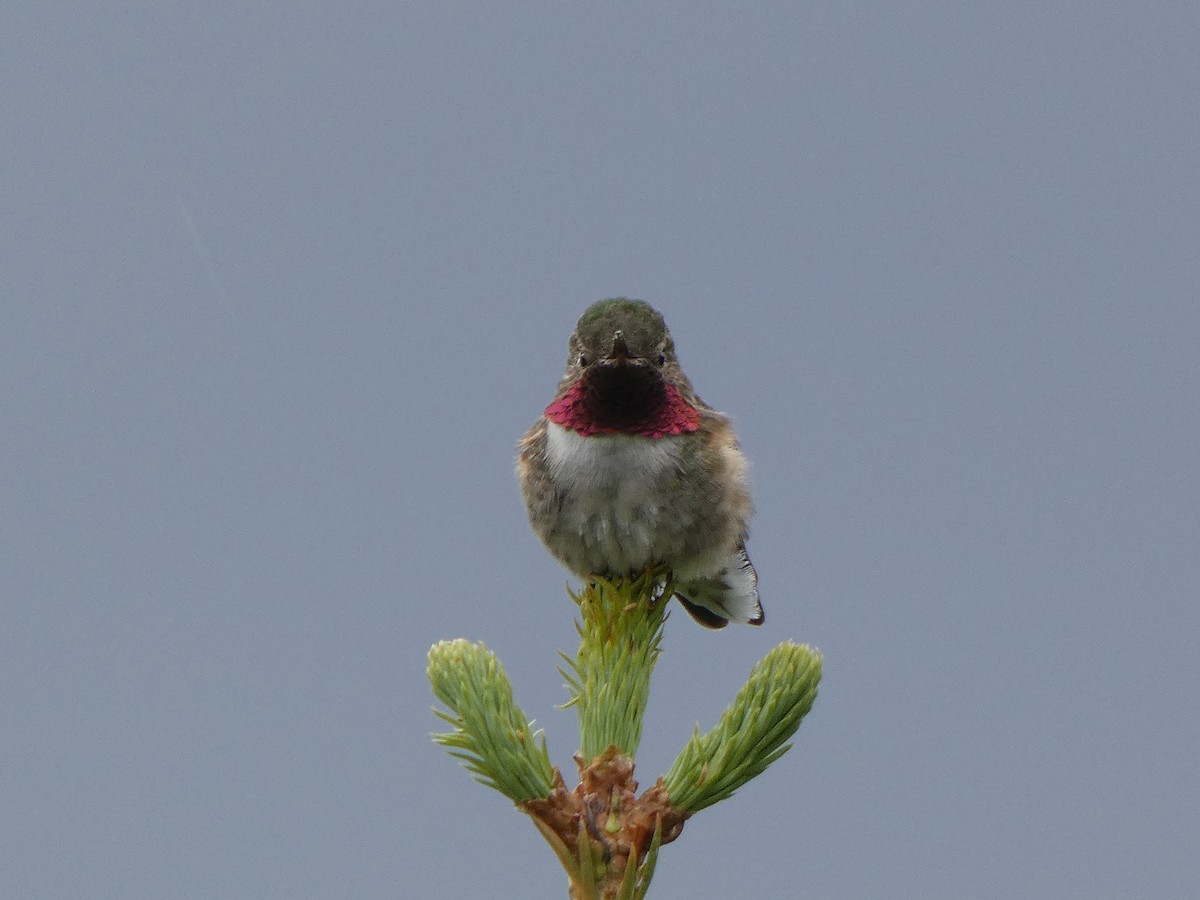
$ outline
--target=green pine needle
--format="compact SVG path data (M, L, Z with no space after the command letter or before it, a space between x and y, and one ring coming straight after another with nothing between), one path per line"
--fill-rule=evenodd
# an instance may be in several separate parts
M715 727L702 737L698 729L663 780L672 806L688 813L694 813L728 797L790 749L788 743L814 702L821 673L821 655L814 648L786 642L776 647L754 666L749 679Z
M666 601L670 594L670 585L663 586L661 574L650 570L634 580L611 580L595 577L580 595L571 595L579 607L582 620L575 625L582 641L575 660L561 654L566 666L560 667L572 697L565 706L575 706L580 722L580 752L585 760L592 760L614 745L622 753L633 758L640 742L643 718L647 707L652 672L661 650Z
M451 711L434 710L437 715L453 727L453 732L433 734L434 741L448 749L478 781L497 790L516 803L548 797L552 789L553 775L543 732L534 730L513 699L511 686L500 662L482 643L472 644L464 639L436 643L429 651L427 672L435 694Z

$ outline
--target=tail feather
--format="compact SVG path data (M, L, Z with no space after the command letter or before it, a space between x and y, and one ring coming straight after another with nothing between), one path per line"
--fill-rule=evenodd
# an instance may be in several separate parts
M757 574L745 550L744 544L739 543L736 551L729 559L724 569L716 575L692 579L676 586L676 595L687 612L702 625L711 628L720 628L734 620L756 625L762 624L764 617L757 589Z
M677 592L676 596L680 603L693 619L704 627L712 629L720 629L726 627L729 620L724 616L711 611L705 607L695 604Z

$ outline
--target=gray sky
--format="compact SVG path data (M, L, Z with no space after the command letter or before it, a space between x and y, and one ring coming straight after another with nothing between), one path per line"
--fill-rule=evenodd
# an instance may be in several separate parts
M564 875L531 824L434 746L424 653L438 638L481 638L503 658L525 711L547 729L554 761L568 767L577 735L554 652L575 647L566 577L528 530L512 472L513 444L552 396L574 320L593 299L642 296L665 312L685 366L704 399L733 415L752 465L758 511L750 541L768 624L710 633L672 616L639 762L643 785L665 770L696 724L711 726L757 659L784 638L816 643L827 657L823 690L792 751L738 796L697 816L662 854L652 897L1194 897L1200 894L1198 382L1200 201L1200 12L1185 3L765 4L57 4L16 1L0 12L3 227L0 233L0 896L18 898L565 897Z

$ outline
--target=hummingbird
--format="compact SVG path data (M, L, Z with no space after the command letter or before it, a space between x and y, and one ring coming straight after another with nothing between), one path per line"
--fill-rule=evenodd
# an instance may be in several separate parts
M757 587L757 576L745 548L752 503L746 479L747 465L728 417L703 403L680 367L672 337L661 314L642 299L616 298L596 302L583 313L569 339L566 369L552 401L518 444L517 475L532 528L553 556L579 577L632 575L656 565L670 570L675 597L695 620L708 628L722 628L731 620L761 625L764 618Z

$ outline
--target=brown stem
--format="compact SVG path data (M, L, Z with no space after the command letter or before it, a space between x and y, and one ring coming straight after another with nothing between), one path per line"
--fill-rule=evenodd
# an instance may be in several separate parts
M661 822L661 844L669 843L679 837L688 814L671 806L661 779L640 796L636 796L638 784L633 778L634 762L613 746L588 763L576 755L580 781L572 792L566 789L560 772L555 768L553 789L547 797L518 804L521 809L534 818L539 830L555 850L572 880L571 900L595 897L610 900L617 897L628 866L638 866L644 861L657 825ZM603 870L585 872L583 862L590 859L602 864ZM585 880L585 884L575 884L576 878Z

